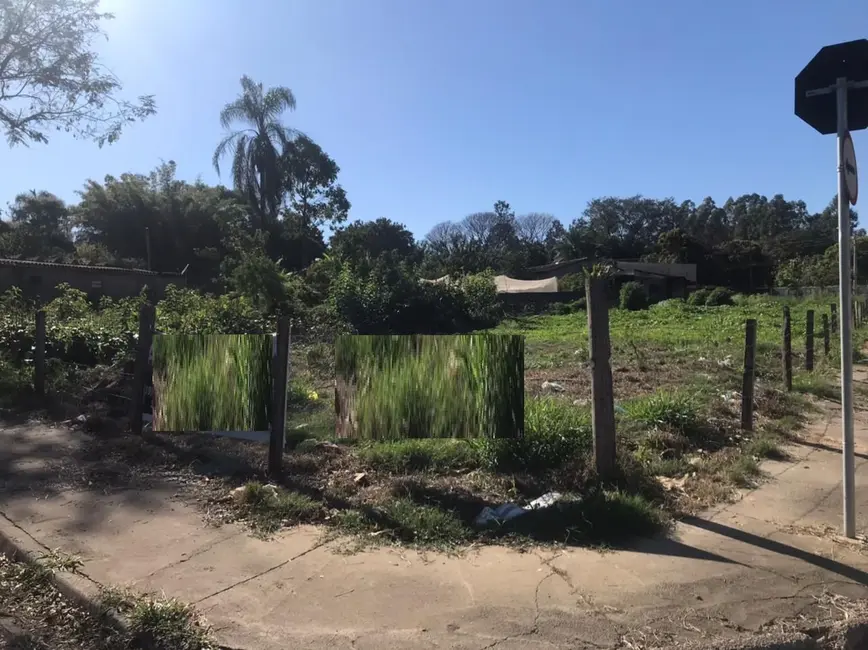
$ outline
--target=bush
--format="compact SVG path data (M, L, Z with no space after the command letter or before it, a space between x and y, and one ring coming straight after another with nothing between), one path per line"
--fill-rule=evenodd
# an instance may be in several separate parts
M711 307L730 305L733 305L732 292L723 287L717 287L710 292L706 298L705 305Z
M708 297L711 292L711 290L707 288L699 288L691 293L688 298L687 301L688 304L694 306L704 306Z
M579 273L572 273L565 275L558 280L558 290L562 292L585 292L585 282L584 275Z
M642 284L638 282L632 281L622 285L620 292L620 301L619 299L620 308L631 311L641 310L647 308L648 304L648 297Z
M346 264L333 284L329 302L331 311L357 334L395 334L408 333L431 334L448 334L492 327L502 318L502 309L491 274L472 275L451 283L437 284L422 282L417 272L405 264L388 264L380 259L369 272L360 272Z
M555 303L548 309L549 313L557 315L566 315L586 310L586 300L583 298L578 300L565 303Z

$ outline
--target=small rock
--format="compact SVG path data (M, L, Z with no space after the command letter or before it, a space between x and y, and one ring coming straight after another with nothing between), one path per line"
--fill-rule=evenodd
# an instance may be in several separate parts
M243 497L245 490L245 486L240 486L230 491L229 496L233 501L239 501Z
M556 392L563 392L566 390L564 386L558 383L554 382L544 381L541 386L542 390L550 390Z
M367 485L368 483L367 472L359 472L354 475L353 482L357 485Z

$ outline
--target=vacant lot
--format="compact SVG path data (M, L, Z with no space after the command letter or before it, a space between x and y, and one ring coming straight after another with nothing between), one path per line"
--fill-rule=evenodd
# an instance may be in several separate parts
M286 478L270 485L263 472L264 449L221 440L227 455L244 456L253 475L211 484L208 509L222 519L243 519L262 534L299 521L320 521L364 539L440 547L495 540L517 542L608 543L661 529L674 516L693 512L726 499L761 480L760 460L783 455L782 445L793 438L812 409L811 395L833 396L837 339L831 338L832 353L826 358L818 326L825 303L788 302L792 312L794 392L782 391L780 343L783 301L753 297L731 307L691 307L675 300L640 312L611 311L612 359L618 418L619 476L614 482L600 482L593 471L585 312L555 316L536 316L506 321L494 331L527 336L525 437L520 440L412 440L392 442L334 443L333 358L327 344L294 340ZM745 319L758 319L758 345L755 432L740 431L739 419ZM497 516L478 521L481 512L509 503L524 506L552 492L559 493L555 505L527 511L509 521ZM815 309L818 328L814 372L803 371L806 310ZM194 445L202 452L216 443L203 441Z
M792 313L794 392L782 391L780 341L783 301L757 297L742 299L735 306L693 307L674 300L640 311L611 310L612 361L617 415L619 472L615 480L601 482L593 470L586 313L508 319L493 331L526 336L526 386L525 435L519 440L419 440L339 442L335 440L334 356L331 344L293 336L286 471L279 481L265 476L265 446L197 435L131 437L117 432L125 423L113 416L125 400L100 396L109 374L103 366L65 381L87 386L89 397L77 403L83 426L97 433L88 453L67 462L79 465L74 471L59 471L57 476L94 485L149 481L171 473L216 521L243 520L262 535L298 522L320 522L367 541L404 543L440 548L495 541L609 544L664 528L671 519L724 500L761 480L759 461L784 454L781 446L794 436L813 407L811 394L834 397L838 344L833 334L828 358L818 331L814 372L803 371L806 311L815 309L817 328L829 304L788 301ZM756 423L753 434L739 429L744 323L749 317L758 320ZM505 504L527 507L541 497L546 507L508 512L496 509Z

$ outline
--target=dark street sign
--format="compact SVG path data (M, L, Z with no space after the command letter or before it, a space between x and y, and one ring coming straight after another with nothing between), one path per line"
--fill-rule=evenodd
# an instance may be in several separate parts
M795 78L795 114L822 134L837 134L837 118L835 85L838 77L846 77L849 86L847 101L848 129L854 131L868 128L868 84L858 82L868 82L868 38L823 47ZM811 92L825 90L828 92Z

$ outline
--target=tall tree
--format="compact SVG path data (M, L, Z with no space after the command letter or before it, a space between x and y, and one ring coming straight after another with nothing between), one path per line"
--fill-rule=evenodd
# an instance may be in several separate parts
M296 109L296 99L288 87L277 87L264 90L263 86L244 75L241 80L242 92L236 99L225 106L219 115L222 128L230 130L239 122L244 128L231 130L217 146L212 161L216 171L220 174L220 161L228 151L232 153L232 178L235 189L247 198L264 219L275 220L283 200L285 186L281 160L283 150L289 145L295 133L279 121L285 111Z
M63 201L51 193L31 191L17 196L14 202L9 208L9 226L8 231L0 235L0 255L18 255L29 258L52 259L65 262L75 251L71 235L71 224L69 210Z
M175 165L170 160L148 175L124 174L117 178L109 176L101 183L91 180L80 193L81 200L74 210L74 221L78 229L76 244L103 245L121 263L141 267L146 264L147 253L146 232L149 236L153 270L178 272L188 265L188 280L194 285L209 286L218 272L220 260L226 253L224 242L226 225L231 224L250 230L250 207L225 188L208 186L201 183L189 184L175 178Z
M299 135L291 141L285 144L281 158L284 188L287 200L286 213L298 219L301 224L306 226L311 225L318 228L325 224L336 225L345 221L351 206L341 185L336 182L340 169L336 163L320 146L304 135Z
M0 123L10 145L47 142L50 130L69 132L75 136L94 140L100 145L114 142L128 123L143 119L155 112L154 96L140 96L137 102L126 101L117 96L122 89L122 83L101 65L91 46L94 36L105 36L100 27L100 22L113 18L111 14L98 11L99 0L0 0Z
M357 266L365 262L369 262L386 254L391 254L394 260L409 262L418 262L418 250L411 232L402 224L394 222L385 217L372 222L357 221L335 232L330 241L330 246L335 254Z

